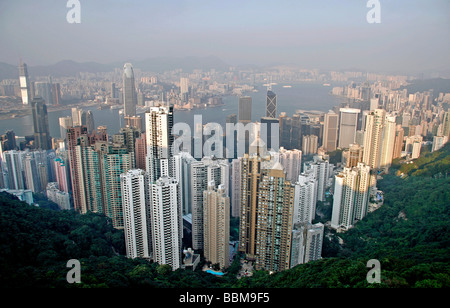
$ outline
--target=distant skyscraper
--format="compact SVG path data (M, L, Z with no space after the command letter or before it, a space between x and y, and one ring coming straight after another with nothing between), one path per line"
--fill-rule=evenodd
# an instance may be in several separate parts
M331 111L324 115L324 119L323 142L323 149L327 152L335 151L337 147L338 134L339 130L339 115Z
M149 259L152 254L151 218L150 207L149 180L148 175L144 170L138 169L134 169L120 175L121 191L123 210L123 221L125 236L125 243L126 253L128 258L144 258Z
M67 130L68 128L73 126L72 117L68 116L64 117L60 117L59 119L60 131L60 135L61 139L66 139L67 137Z
M189 78L183 77L181 77L180 80L180 92L181 98L183 102L187 102L188 101L189 87Z
M125 63L123 70L123 94L124 112L124 116L135 116L136 114L137 97L135 85L134 72L131 63Z
M61 105L61 88L60 83L56 83L52 85L52 96L53 104L56 105Z
M179 269L182 263L181 258L182 249L181 242L183 233L182 226L182 217L180 200L178 194L178 182L174 179L166 177L162 177L155 182L150 183L152 240L153 246L153 258L155 263L162 264L166 264L171 266L173 270Z
M349 108L340 108L339 135L339 146L342 150L342 148L347 148L355 142L355 138L356 134L358 119L358 115L361 111L359 109Z
M31 103L32 98L29 80L28 76L27 65L21 61L19 67L19 81L20 89L22 100L23 105L27 105Z
M277 116L277 97L275 93L273 91L269 90L267 91L266 104L266 117L272 118L276 118Z
M44 101L41 97L36 97L31 101L32 109L33 120L34 136L35 148L40 149L47 150L51 149L51 139L49 131L48 119L47 108Z
M252 114L252 98L249 96L243 96L239 98L239 99L238 122L241 123L246 124L251 122Z
M94 117L92 111L88 110L85 115L86 117L86 122L85 124L83 123L82 125L86 125L88 133L91 134L92 134L95 129Z
M306 135L304 137L303 135L302 149L302 153L305 155L317 154L318 144L318 137L315 135Z
M82 125L81 120L80 111L82 110L77 107L73 107L72 109L71 107L72 124L72 126L80 126Z
M48 82L35 82L35 96L39 96L43 98L45 102L46 105L53 105L54 103L53 104L52 84Z

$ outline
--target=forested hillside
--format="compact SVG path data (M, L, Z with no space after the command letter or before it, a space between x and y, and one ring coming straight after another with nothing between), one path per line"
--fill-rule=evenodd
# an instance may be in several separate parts
M251 277L235 279L240 263L236 261L222 278L198 270L194 272L183 270L172 271L167 267L141 260L130 260L125 257L123 232L114 229L109 219L97 214L80 215L70 211L57 211L32 207L8 194L0 192L0 285L14 287L32 286L37 287L185 287L344 287L450 287L450 178L448 174L450 151L450 144L439 151L427 154L410 164L398 162L394 165L391 172L378 182L378 188L384 192L384 205L368 215L347 232L332 235L324 239L324 258L280 273L257 272ZM81 263L81 284L69 284L66 280L66 264L69 259L79 259ZM368 259L379 259L381 267L381 284L369 284L365 279L369 270L366 266Z

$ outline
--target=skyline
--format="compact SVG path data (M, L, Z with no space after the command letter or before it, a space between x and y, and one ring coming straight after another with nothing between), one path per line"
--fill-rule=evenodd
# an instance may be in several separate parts
M0 38L4 47L0 57L0 62L17 63L21 57L29 66L46 65L69 59L78 62L96 62L104 64L114 62L139 61L150 58L165 57L214 56L231 65L260 65L283 64L298 65L307 68L332 69L359 69L412 74L433 70L441 71L450 70L449 48L450 22L447 17L450 6L449 1L439 0L425 3L421 1L393 1L381 0L381 23L369 24L366 19L368 12L367 1L347 1L345 5L334 1L246 1L242 3L234 0L225 2L197 0L180 0L167 2L137 1L130 3L123 1L80 1L81 23L69 24L65 17L70 9L66 7L66 1L58 2L45 0L40 2L22 1L3 1L0 5Z

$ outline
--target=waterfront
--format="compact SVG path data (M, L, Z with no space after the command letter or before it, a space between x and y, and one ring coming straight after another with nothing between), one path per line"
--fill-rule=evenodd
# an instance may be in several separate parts
M294 84L290 87L285 87L281 84L272 86L272 90L277 94L277 114L284 111L289 116L295 113L296 110L306 110L310 111L314 110L325 112L340 104L341 99L330 94L331 87L316 83L299 83ZM175 110L174 115L174 123L183 122L193 126L194 115L202 115L203 124L210 122L214 122L224 125L226 117L231 114L238 114L238 96L223 96L223 105L215 107L208 107L203 109L181 110ZM83 107L84 110L91 110L94 116L95 126L103 125L107 127L109 135L117 133L124 122L122 117L119 113L119 109L98 109L94 106L89 107ZM33 124L31 115L9 119L4 119L0 121L0 135L9 130L14 130L17 137L22 137L33 134ZM265 116L266 98L266 94L267 90L264 86L260 85L257 92L249 92L244 95L252 96L252 121L259 121L261 117ZM49 112L49 126L51 137L60 138L59 117L71 116L71 109Z

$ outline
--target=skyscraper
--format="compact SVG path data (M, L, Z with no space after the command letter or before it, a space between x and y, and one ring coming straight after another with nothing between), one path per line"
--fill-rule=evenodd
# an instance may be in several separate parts
M291 253L290 268L292 268L299 264L307 263L307 262L316 260L321 259L324 228L324 226L321 222L313 225L309 223L299 223L294 225L292 233L292 244Z
M150 258L152 254L151 218L150 209L149 180L148 174L144 170L138 169L134 169L120 175L120 183L123 208L123 223L125 235L125 241L126 253L128 258Z
M360 162L357 167L349 168L345 168L342 172L335 176L335 183L333 205L331 223L331 227L336 229L341 228L347 229L353 226L355 222L362 219L367 214L371 181L370 167Z
M325 196L326 190L328 186L328 180L330 176L333 165L327 160L322 159L322 157L318 156L314 156L314 162L308 162L304 164L304 174L311 174L312 177L317 180L317 201L324 201L326 200Z
M251 122L252 114L252 98L249 96L243 96L239 98L238 121L240 123L247 124Z
M96 142L93 144L86 134L79 137L78 143L75 147L75 153L78 164L79 188L81 193L80 204L80 212L83 213L91 212L100 213L104 213L104 207L101 182L101 157L100 148L101 144Z
M225 268L229 266L229 244L230 204L230 198L226 195L225 190L223 185L219 185L217 188L213 180L208 185L208 189L203 192L204 224L204 252L205 258L213 264L219 264L220 268Z
M377 109L370 112L366 117L366 122L364 142L363 162L367 165L374 169L380 168L380 164L382 145L383 141L382 139L386 113L384 109Z
M123 94L124 112L124 116L135 116L136 114L137 97L135 85L134 72L131 63L125 63L123 70Z
M61 117L59 118L60 132L60 137L65 140L67 137L67 128L72 127L73 125L72 118L71 116L67 116L65 117Z
M399 124L396 126L395 139L394 143L395 142L393 154L393 159L400 158L402 153L403 146L404 140L404 131L401 125Z
M151 207L151 217L153 252L153 258L155 263L162 264L166 264L171 266L173 270L180 268L181 264L181 255L182 251L181 242L183 233L182 228L182 220L180 200L178 196L178 182L174 179L166 177L162 177L155 182L150 183Z
M192 162L190 165L191 198L192 220L192 248L196 250L203 249L204 239L204 207L203 192L208 189L208 185L212 180L215 184L217 189L218 185L223 185L224 192L228 196L229 191L228 187L229 183L229 163L224 159L217 159L209 157L205 157L200 161Z
M49 131L48 119L47 108L44 101L41 97L36 97L31 101L33 120L34 136L35 148L38 149L47 150L51 149L51 139Z
M396 117L388 115L385 119L385 123L383 131L383 135L382 139L383 139L381 154L380 163L380 167L386 170L390 167L392 163L395 145L396 131Z
M189 87L189 78L183 77L181 77L180 80L180 94L182 101L182 102L186 103L188 101Z
M92 111L88 110L85 114L86 123L82 123L82 125L86 125L88 133L91 134L94 132L95 126L94 121L94 117Z
M18 190L25 189L25 184L24 179L22 173L22 167L23 163L22 162L26 152L21 151L11 150L3 153L4 160L3 164L6 166L7 174L7 188L14 190Z
M279 150L279 138L280 134L279 125L279 120L276 118L261 117L260 134L260 139L264 144L265 149L268 151L272 150L275 151Z
M293 224L306 222L311 223L315 217L315 213L317 197L316 195L317 193L318 182L313 176L309 176L305 174L301 174L294 185L294 193Z
M82 200L84 197L81 193L81 185L83 185L82 179L80 174L81 170L79 166L81 163L77 157L76 147L78 143L79 137L87 134L87 128L84 126L75 126L67 128L67 147L69 160L70 172L70 177L72 186L74 206L74 210L81 212L82 210Z
M266 171L263 167L263 163L268 160L258 155L251 155L245 154L241 161L241 189L240 206L239 251L244 252L249 259L255 259L256 255L256 228L257 220L258 198L257 194L260 180Z
M256 247L255 251L256 255L255 266L256 270L281 271L289 268L291 245L291 238L294 197L294 188L289 181L285 181L285 176L282 165L277 161L274 166L268 170L266 175L262 176L261 180L258 185L257 197L258 195L257 206L256 241Z
M35 96L39 96L43 98L45 102L46 105L53 105L53 96L52 91L53 85L49 82L35 82Z
M107 145L105 149L100 152L100 166L101 180L103 199L103 208L106 215L112 219L113 226L118 229L124 228L123 206L120 185L121 175L135 168L134 152L129 150L124 146Z
M351 108L340 108L339 132L339 147L342 149L348 147L355 142L355 139L358 121L358 115L361 111L359 109Z
M301 172L302 152L303 151L295 149L291 150L287 150L281 147L278 156L279 154L279 160L283 167L286 173L286 179L293 183L297 181L299 176Z
M239 217L240 215L240 203L241 181L241 158L237 158L232 160L231 165L231 181L230 185L231 205L231 216L234 217Z
M19 67L19 81L20 89L22 100L23 105L27 105L31 102L32 98L32 95L30 89L30 85L28 76L27 65L21 61Z
M339 115L331 111L324 115L324 121L323 140L322 145L324 150L328 152L335 151L337 147L338 134L339 130Z
M305 155L317 154L318 144L318 137L315 135L306 135L304 137L303 135L302 149L302 153Z
M266 104L266 117L272 118L276 118L277 116L277 97L275 93L273 91L269 90L267 91Z
M157 107L151 107L149 111L145 113L146 140L147 150L146 170L149 174L151 182L155 181L163 176L173 177L173 146L174 136L172 135L173 119L173 106L159 106Z

